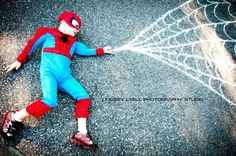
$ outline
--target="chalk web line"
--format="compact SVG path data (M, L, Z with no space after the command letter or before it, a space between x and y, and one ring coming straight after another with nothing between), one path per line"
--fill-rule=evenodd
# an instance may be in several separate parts
M158 19L147 28L139 33L137 36L126 44L113 50L115 52L129 51L145 55L153 58L163 63L180 71L189 77L197 81L209 89L216 94L220 96L229 103L235 106L236 105L225 91L223 87L228 86L235 88L236 84L234 81L225 80L219 72L219 64L224 64L229 68L225 70L236 71L236 65L231 62L226 62L215 59L214 54L215 50L213 50L215 45L220 43L220 47L219 51L223 53L224 47L228 44L236 46L236 35L234 36L230 34L227 29L236 24L236 17L231 12L231 3L225 0L218 1L216 0L208 0L203 2L202 0L189 0L167 12ZM215 33L217 29L221 28L222 37L204 38L201 32L204 29L208 29L209 27L213 29ZM226 7L227 17L221 17L218 15L219 9L221 9ZM206 44L208 45L207 51L200 48ZM203 18L205 20L199 19L199 13Z

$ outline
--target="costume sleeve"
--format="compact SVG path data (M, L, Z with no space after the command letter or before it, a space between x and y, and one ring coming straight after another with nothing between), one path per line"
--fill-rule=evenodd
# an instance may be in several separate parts
M45 41L46 37L47 29L43 27L40 27L36 32L33 38L30 39L27 43L27 44L23 50L17 58L17 61L21 62L22 64L26 62L30 55L34 52L37 47Z
M89 48L85 45L83 43L77 42L76 41L75 54L83 56L94 56L98 55L96 56L104 55L104 51L103 48Z

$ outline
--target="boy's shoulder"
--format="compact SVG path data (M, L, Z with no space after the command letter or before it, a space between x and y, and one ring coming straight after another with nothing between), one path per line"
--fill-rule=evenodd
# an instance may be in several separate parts
M60 30L59 32L58 28L55 28L43 27L42 26L40 27L36 30L36 34L42 34L49 33L53 35L57 35L55 36L60 35Z
M54 36L55 37L61 37L62 35L62 33L57 29L59 28L55 28L43 27L42 26L38 28L36 32L36 33L39 32L40 34L44 34L48 33ZM73 37L68 37L71 39L69 40L76 41L77 41L77 39Z
M56 28L52 28L40 26L37 30L38 31L51 32L58 32L59 34L59 30Z

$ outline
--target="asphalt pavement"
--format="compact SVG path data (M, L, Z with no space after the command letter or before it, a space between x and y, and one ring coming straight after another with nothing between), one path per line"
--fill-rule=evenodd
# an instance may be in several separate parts
M175 69L147 56L128 51L124 51L116 54L99 57L84 57L74 56L72 65L73 75L86 89L92 98L88 128L101 148L98 152L92 153L81 149L70 142L69 138L76 129L76 121L74 117L75 101L69 96L63 93L59 93L58 100L59 106L39 120L29 118L25 123L25 127L14 143L8 143L0 138L1 155L10 145L25 155L232 155L236 153L236 111L235 106L231 105L206 87ZM181 1L161 0L115 0L111 1L103 0L78 1L74 0L45 1L23 0L10 1L2 0L1 4L0 17L0 64L1 68L13 62L28 40L39 26L52 27L57 27L57 16L64 11L74 11L82 18L83 26L78 39L90 47L103 47L109 45L115 48L123 45L132 39L141 31L146 28L165 13L180 5ZM20 70L7 74L1 69L0 78L0 115L6 111L20 109L41 97L40 78L39 80L40 49L39 49ZM178 100L178 98L185 98L185 100Z

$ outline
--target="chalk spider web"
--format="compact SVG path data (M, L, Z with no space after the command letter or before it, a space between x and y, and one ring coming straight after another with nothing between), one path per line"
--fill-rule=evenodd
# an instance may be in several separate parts
M215 47L217 44L219 53L222 53L227 45L235 46L236 40L235 41L236 35L235 35L227 30L233 30L236 18L231 12L231 3L227 1L215 1L188 0L174 9L167 12L139 34L132 40L125 45L113 50L116 51L120 51L129 50L149 56L184 73L189 77L197 81L224 99L231 104L235 105L230 98L225 92L224 87L226 86L235 87L236 83L223 78L219 71L219 64L221 64L220 60L215 59ZM217 34L216 37L211 38L204 36L204 35L202 30L210 28ZM227 64L228 70L232 71L236 69L236 65L232 63L223 62ZM204 45L208 47L204 49ZM216 32L219 30L220 33Z

